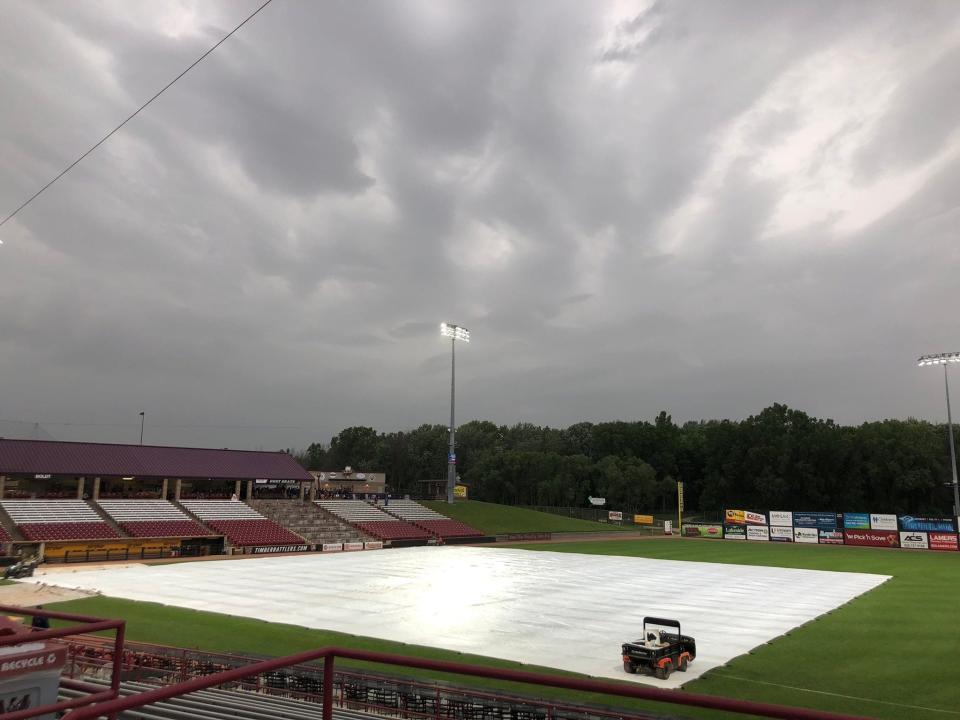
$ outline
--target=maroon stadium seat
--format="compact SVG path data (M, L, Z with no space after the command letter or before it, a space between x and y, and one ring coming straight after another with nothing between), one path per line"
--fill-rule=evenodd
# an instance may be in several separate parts
M30 523L17 525L26 540L43 541L120 538L119 534L105 522L50 522L48 523Z
M419 519L415 523L429 532L442 538L463 537L479 537L484 536L482 532L461 522L453 520L443 520Z
M120 523L121 528L132 537L192 537L211 536L211 532L193 520L155 520L153 521L129 521Z
M233 520L220 519L204 521L208 526L223 534L236 546L279 545L297 545L306 544L304 539L270 520L237 519Z

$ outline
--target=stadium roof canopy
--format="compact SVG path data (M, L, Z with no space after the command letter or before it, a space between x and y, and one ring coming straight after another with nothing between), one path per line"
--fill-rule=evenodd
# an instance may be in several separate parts
M288 454L281 451L255 451L51 441L0 439L0 475L69 475L95 477L124 476L170 478L257 479L313 481L313 477Z

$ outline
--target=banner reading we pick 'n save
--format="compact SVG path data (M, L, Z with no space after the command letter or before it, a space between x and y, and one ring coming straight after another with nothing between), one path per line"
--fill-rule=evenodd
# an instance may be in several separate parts
M725 524L736 525L767 525L767 516L763 513L754 511L738 509L725 509Z

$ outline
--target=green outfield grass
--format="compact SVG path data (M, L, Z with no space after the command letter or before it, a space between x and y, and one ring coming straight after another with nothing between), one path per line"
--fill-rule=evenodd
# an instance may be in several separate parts
M537 551L554 551L875 573L894 576L887 583L848 604L688 684L688 691L892 719L915 718L960 718L960 687L954 665L960 646L960 632L954 627L960 605L960 553L909 552L878 549L676 539L663 541L609 540L544 545L512 546ZM57 609L108 617L122 617L128 620L128 639L217 651L279 655L332 643L360 648L508 667L523 667L514 663L452 652L151 604L99 597L56 604ZM668 714L698 718L734 716L678 707L657 707L619 699L567 694L538 688L532 694L628 707L644 707ZM635 634L636 628L624 627L624 639ZM512 688L501 683L483 683L488 687Z
M453 505L440 501L425 501L421 503L453 519L461 521L490 535L537 532L578 532L627 531L636 529L631 525L621 527L617 525L584 520L508 506L469 500L457 501Z
M892 575L892 579L865 595L685 686L688 691L894 719L936 717L960 717L960 686L956 664L960 649L960 553L765 543L740 543L711 540L679 540L672 542L602 542L531 545L527 549L827 570Z

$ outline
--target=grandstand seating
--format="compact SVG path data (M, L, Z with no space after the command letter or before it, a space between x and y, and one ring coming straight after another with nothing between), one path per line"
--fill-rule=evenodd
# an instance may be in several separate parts
M192 537L211 536L212 532L193 520L173 504L165 500L152 499L144 500L100 500L98 504L128 534L135 537Z
M84 500L2 500L0 504L26 539L36 541L99 539L117 538L121 536L93 510Z
M385 541L400 540L429 539L433 535L422 528L390 515L364 501L354 500L320 500L315 503L325 510L345 520L364 532Z
M12 540L12 538L6 529L0 526L0 542L8 542Z
M388 512L406 521L416 525L441 538L466 537L479 537L484 536L482 532L464 523L451 519L412 500L399 499L401 500L378 501L378 505Z
M304 539L262 515L247 505L238 501L202 500L182 501L183 506L209 527L226 536L231 543L236 546L279 545L297 545L304 544Z

